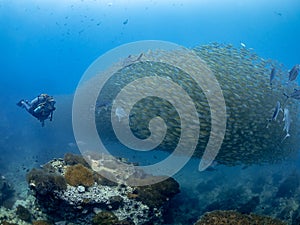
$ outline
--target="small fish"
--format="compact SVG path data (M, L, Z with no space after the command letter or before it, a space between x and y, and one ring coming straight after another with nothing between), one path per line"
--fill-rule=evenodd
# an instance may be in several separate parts
M128 23L128 19L126 19L123 23L123 25L126 25Z
M240 44L244 49L246 46L242 41Z
M132 65L134 63L139 62L143 55L143 53L141 53L135 60L134 58L133 60L132 55L129 55L123 62L123 67L126 67Z
M294 89L294 92L289 95L285 93L284 94L287 98L291 98L295 99L300 100L300 90Z
M281 106L279 101L277 101L277 102L272 118L272 120L276 121L278 115L280 110L282 109L280 108Z
M282 16L282 13L280 12L274 11L275 14L279 16Z
M143 55L143 53L141 53L135 61L138 62L136 61L140 61L140 60Z
M272 86L273 83L272 83L276 75L276 71L277 72L275 67L273 67L270 74L270 85Z
M297 77L299 73L300 67L299 63L298 65L297 63L289 72L289 82L294 81Z
M283 131L286 131L286 135L283 139L282 142L288 137L290 137L289 131L291 122L289 112L290 111L286 108L284 108L284 116L283 121L285 122L284 126Z
M271 121L276 121L277 118L280 111L282 111L281 109L281 105L279 101L277 101L277 103L273 113L272 118L268 120L267 128L268 128Z

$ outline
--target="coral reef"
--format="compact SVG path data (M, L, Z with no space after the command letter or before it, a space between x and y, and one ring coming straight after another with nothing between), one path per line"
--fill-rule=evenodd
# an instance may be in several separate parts
M101 212L97 214L93 217L92 223L93 221L93 224L98 225L104 225L115 224L119 221L117 217L111 212Z
M46 224L49 218L49 223L66 224L143 224L194 224L200 215L204 215L196 225L209 224L285 224L281 221L258 215L266 215L283 220L292 225L300 225L300 192L299 173L280 168L270 176L270 168L252 165L258 163L281 162L299 149L297 127L299 109L295 99L287 99L281 94L285 91L290 92L295 85L281 85L287 72L283 66L273 61L268 61L258 57L254 52L244 48L239 49L232 46L213 44L194 48L197 55L204 59L218 79L223 90L228 111L227 129L224 142L217 158L217 163L227 165L246 164L245 168L238 170L239 166L229 168L222 165L206 176L206 172L197 175L196 179L192 179L192 170L181 177L186 188L195 183L193 188L187 188L169 202L179 191L179 185L172 177L160 183L142 187L133 187L127 183L119 184L126 174L122 166L108 157L90 159L91 167L82 156L67 153L63 159L55 159L44 165L39 169L32 169L26 177L32 194L20 206L7 209L1 206L0 221L4 224L28 225L29 223L21 220L15 213L22 214L22 207L28 209L33 224ZM142 62L133 64L119 71L109 82L121 87L136 76L146 70L155 77L157 71L163 71L162 76L177 82L186 90L192 90L191 96L201 117L201 138L198 143L195 155L201 157L203 148L207 143L211 120L205 96L184 72L161 63ZM144 138L150 135L148 127L150 119L158 115L164 119L168 127L166 137L160 146L167 151L171 151L177 142L180 135L179 124L179 116L168 102L154 98L150 98L139 102L134 106L130 122L131 129L137 137ZM277 100L286 103L290 110L292 119L291 128L291 136L282 142L283 130L282 113L280 112L276 123L271 123L269 129L264 129ZM106 126L111 117L111 110L101 110L96 119L100 136L110 135L112 130ZM0 202L3 206L12 190L3 177L0 181ZM271 66L278 68L278 75L271 89L268 81ZM118 90L112 84L103 93L114 97ZM109 177L114 175L117 179L112 181L103 177L90 169L105 172ZM145 173L138 171L139 177L125 177L125 181L148 177ZM163 217L167 207L171 211L168 216ZM137 172L128 166L131 175ZM256 169L250 173L246 173L252 166ZM262 170L268 171L262 176ZM174 213L178 213L176 219Z
M95 173L80 163L69 165L62 159L55 159L44 165L42 169L34 169L28 173L27 180L37 201L39 208L48 215L48 219L55 222L63 220L79 224L136 224L147 224L161 221L164 210L170 199L179 193L179 185L172 177L160 183L144 187L132 187L125 184L119 184L110 181ZM41 176L46 175L44 179L48 182L50 176L58 176L65 179L66 188L44 188ZM56 184L51 179L50 186Z
M77 186L82 185L85 187L89 187L93 185L95 181L93 176L93 172L92 171L81 164L77 164L75 165L69 166L66 171L64 176L67 183L71 185L72 186Z
M89 168L90 168L90 166L84 158L80 155L78 155L70 153L66 153L64 156L64 160L67 165L72 165L81 164L86 167Z
M145 204L152 208L156 207L160 207L167 201L173 197L180 192L179 188L179 184L172 178L169 178L161 182L151 185L138 187L136 188L135 189L131 195L131 197L135 198Z
M27 181L32 189L36 190L39 195L46 195L56 190L58 191L66 189L67 187L66 183L63 177L59 174L54 172L52 173L47 172L47 170L41 169L37 169L33 168L27 175L26 177Z
M247 215L243 214L233 211L212 211L214 212L207 213L202 216L200 220L193 225L247 225L287 225L287 223L285 223L279 220L270 218L271 217L262 216L253 214Z
M93 217L92 223L95 225L113 225L111 224L118 225L133 225L135 224L131 221L129 221L125 220L121 221L111 212L107 211L104 211L97 214Z
M29 194L24 201L19 199L15 201L14 205L10 208L0 207L0 224L4 223L5 222L8 224L29 225L31 225L36 221L46 221L48 216L44 214L36 203L36 198ZM51 224L50 221L49 224Z

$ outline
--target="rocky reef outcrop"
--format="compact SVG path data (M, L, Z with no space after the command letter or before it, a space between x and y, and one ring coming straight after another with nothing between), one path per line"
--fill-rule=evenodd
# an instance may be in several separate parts
M180 192L178 183L172 178L168 178L160 183L144 186L135 187L110 181L91 169L88 164L84 163L84 159L76 155L67 154L65 159L55 159L44 165L39 169L32 169L27 175L27 181L39 207L44 213L48 215L48 219L54 222L62 220L78 224L151 224L155 222L162 222L164 210L170 199Z
M226 225L267 225L287 225L287 223L285 223L279 220L264 216L257 215L253 214L248 215L246 214L242 214L235 211L212 211L214 212L207 213L202 216L200 220L195 223L194 225L221 225L219 224Z

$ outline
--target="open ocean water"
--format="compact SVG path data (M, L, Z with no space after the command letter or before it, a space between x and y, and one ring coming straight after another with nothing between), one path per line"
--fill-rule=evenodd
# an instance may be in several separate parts
M275 79L288 93L291 104L291 137L281 141L287 130L281 132L286 120L283 108L287 105L283 92L278 92L281 99L282 109L275 124L280 124L280 140L273 140L279 144L284 143L284 151L291 151L276 163L260 162L249 151L240 153L239 159L232 159L238 165L229 166L231 159L224 157L216 158L206 170L201 172L198 169L201 157L193 157L172 177L180 184L180 192L168 202L168 207L164 210L163 222L152 222L156 224L193 224L207 212L233 210L244 215L256 214L272 217L294 225L300 225L300 155L299 104L300 94L293 98L290 94L298 90L299 77L288 83L290 70L300 62L300 0L294 0L173 0L5 0L0 0L0 174L2 181L0 185L0 222L8 221L12 214L16 212L16 201L28 207L28 196L32 194L26 181L26 174L33 168L37 168L53 159L63 158L66 153L80 154L81 146L87 144L77 138L72 119L72 107L74 94L85 72L98 57L122 45L147 40L171 42L189 49L214 43L228 44L235 49L249 49L263 59L272 59L273 68L280 64L279 72L281 77L276 75ZM151 165L169 157L171 149L160 148L147 152L138 152L123 146L114 136L105 142L113 155L141 165ZM53 121L46 120L43 128L38 120L15 104L22 99L31 100L45 92L56 99ZM254 125L249 127L238 127L238 136L255 127L255 122L261 120L267 122L272 116L274 108L265 107L266 117L255 107L249 109L248 114L254 115ZM112 102L102 104L101 99L95 113L100 116L112 110ZM247 82L245 86L239 86L238 94L243 95L252 84ZM120 122L125 116L121 108L116 108L115 115ZM14 191L7 199L3 182L7 183ZM263 149L267 147L263 139L255 142ZM258 94L267 91L258 85L255 90ZM267 136L268 141L278 138L277 131L273 135ZM265 73L267 85L272 66L268 65L269 72ZM238 65L231 65L231 71L239 71ZM64 219L47 218L54 223ZM267 158L272 156L272 150L266 152ZM30 224L19 219L17 224ZM125 70L131 68L132 64L125 64ZM32 221L38 218L32 211ZM161 106L160 115L164 113L165 108ZM178 163L181 159L187 156L178 156ZM231 139L235 144L236 139L232 135ZM243 103L247 104L247 99L242 99ZM132 59L126 54L125 59ZM237 83L244 78L237 78ZM89 117L83 113L82 118ZM133 66L138 65L135 60ZM251 149L258 147L251 145ZM185 102L180 102L184 107ZM252 93L255 99L256 93Z

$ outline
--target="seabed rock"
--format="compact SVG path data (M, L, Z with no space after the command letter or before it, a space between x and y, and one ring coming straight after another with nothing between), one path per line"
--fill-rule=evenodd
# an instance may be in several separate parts
M162 222L162 216L169 200L179 192L179 185L173 178L169 178L159 183L151 185L138 187L132 187L128 185L111 182L81 163L76 164L67 162L61 159L54 159L38 170L34 169L28 173L27 178L28 183L34 195L41 210L48 215L49 219L55 222L64 220L78 224L148 224L156 222ZM68 153L68 159L76 158L78 162L82 162L78 156L73 157ZM99 218L104 218L101 223Z
M214 212L207 213L203 215L199 221L198 221L193 225L247 225L287 225L287 224L279 220L264 216L257 215L253 214L248 215L246 214L242 214L235 211L212 211Z

